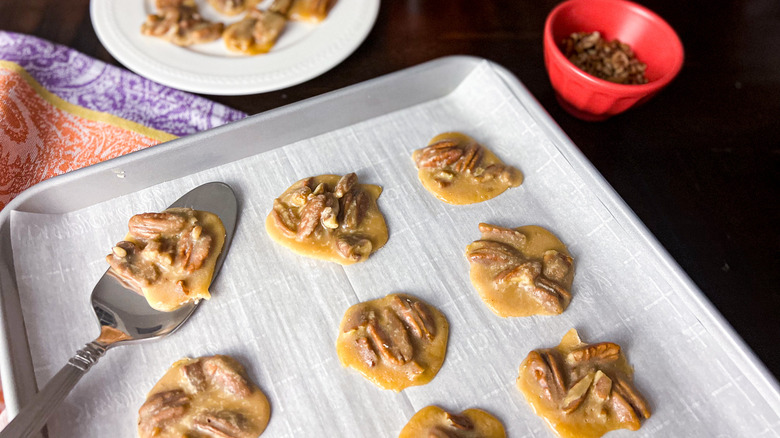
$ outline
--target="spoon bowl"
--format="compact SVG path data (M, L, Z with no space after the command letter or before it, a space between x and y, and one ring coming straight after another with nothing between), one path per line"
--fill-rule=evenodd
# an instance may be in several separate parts
M115 346L157 339L172 333L189 319L201 302L191 302L171 312L157 311L149 305L145 297L124 286L121 281L106 271L96 285L91 296L92 305L99 324L100 332L99 336L76 353L69 361L0 433L0 438L21 438L33 435L41 429L50 415L80 379L98 360L107 350ZM217 259L212 279L217 276L232 241L238 215L238 201L229 185L219 182L211 182L195 188L174 202L170 207L187 207L216 214L224 225L226 234L222 251Z

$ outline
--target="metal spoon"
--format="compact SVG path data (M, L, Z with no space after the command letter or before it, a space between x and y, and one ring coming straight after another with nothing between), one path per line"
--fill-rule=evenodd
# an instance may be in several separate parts
M161 312L151 308L144 297L127 289L113 276L104 273L92 292L91 301L100 326L100 336L75 354L68 362L20 412L0 434L0 438L22 438L30 436L41 429L50 415L81 378L110 347L155 339L171 333L181 326L193 313L199 304L190 303L172 312ZM173 203L170 207L188 207L213 213L221 219L225 227L226 235L222 252L217 260L213 278L217 275L231 243L236 223L238 209L237 200L229 185L219 182L212 182L197 187Z

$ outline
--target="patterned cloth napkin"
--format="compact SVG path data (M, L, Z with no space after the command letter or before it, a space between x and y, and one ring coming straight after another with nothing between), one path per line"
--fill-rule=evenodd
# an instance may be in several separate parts
M0 209L25 189L44 179L163 142L244 118L246 114L197 96L166 87L119 68L108 65L69 48L26 35L0 31ZM2 392L0 388L0 412L4 409ZM4 415L0 415L0 429L5 424Z
M166 141L244 118L245 114L200 97L163 86L124 70L106 64L66 47L26 35L0 31L0 209L24 189L47 178Z

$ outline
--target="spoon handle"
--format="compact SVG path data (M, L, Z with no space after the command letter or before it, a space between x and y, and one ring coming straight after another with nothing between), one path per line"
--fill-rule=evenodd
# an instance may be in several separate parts
M91 342L73 356L68 362L46 385L43 389L35 395L19 413L0 433L0 438L27 438L40 431L53 411L66 397L80 379L98 360L106 352L106 347L96 342Z

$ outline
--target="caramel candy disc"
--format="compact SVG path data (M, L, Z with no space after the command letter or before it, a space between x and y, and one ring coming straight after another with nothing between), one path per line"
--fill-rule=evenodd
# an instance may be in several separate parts
M206 20L200 13L194 0L158 0L156 4L158 13L148 15L146 20L141 27L141 34L149 36L157 37L180 46L187 46L206 43L219 39L224 29L224 24Z
M223 33L226 48L230 51L248 55L255 55L267 53L271 50L286 27L287 19L283 14L271 11L265 11L252 8L243 19L228 26Z
M562 438L597 438L610 431L620 429L638 430L642 420L650 418L651 414L648 404L633 384L633 369L628 363L619 345L609 342L588 344L581 341L575 329L571 329L563 338L560 345L554 348L531 351L521 364L517 384L536 414L544 418L553 430Z
M417 438L421 437L430 438L505 438L506 434L503 424L491 414L479 409L469 409L457 414L452 414L436 406L429 406L418 411L401 431L399 438Z
M160 213L144 213L133 216L129 222L129 231L124 240L117 243L106 259L110 266L109 272L130 288L145 296L151 307L161 311L172 311L189 302L210 298L209 288L217 259L224 245L225 229L219 217L211 213L184 208L172 208Z
M353 305L347 311L341 323L337 343L338 356L344 366L354 368L366 378L381 388L400 391L407 387L426 384L434 378L444 361L448 337L448 323L443 314L433 307L414 297L403 294L391 294L386 297Z
M306 178L295 183L278 198L274 200L273 208L266 220L266 231L273 240L299 254L310 257L323 259L345 265L364 261L387 242L388 234L384 218L377 206L376 202L382 190L380 186L359 184L356 174L352 173L343 176L328 175Z
M231 357L219 355L194 359L183 359L176 362L172 366L151 390L146 401L139 410L138 431L140 438L174 438L202 436L228 438L256 438L266 429L270 416L270 405L265 395L247 377L243 367Z
M513 229L482 223L478 225L483 238L468 245L466 255L471 265L470 276L472 283L488 307L500 317L561 314L572 300L570 292L574 274L573 261L565 245L556 237L546 229L536 226L525 226Z
M412 157L418 169L418 177L425 188L446 203L460 205L481 202L496 197L509 188L519 186L523 181L523 174L514 167L506 165L489 150L467 135L453 132L438 135L432 139L427 147L414 151Z

